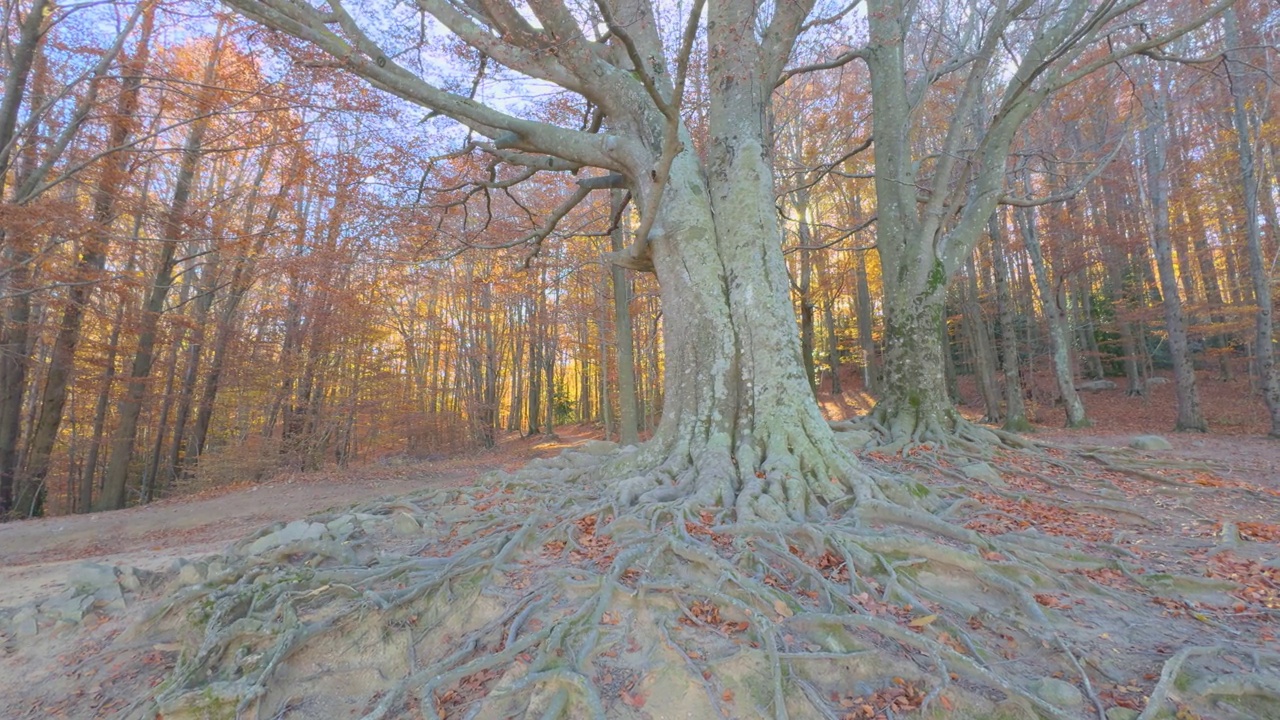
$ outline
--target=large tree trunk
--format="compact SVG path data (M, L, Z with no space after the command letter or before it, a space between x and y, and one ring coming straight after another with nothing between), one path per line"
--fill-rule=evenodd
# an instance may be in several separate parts
M678 489L691 493L699 503L736 505L741 517L803 518L817 512L816 498L833 500L845 494L855 475L818 410L804 370L781 248L781 235L773 210L771 165L758 128L746 123L738 130L735 148L716 148L705 181L695 155L684 151L673 162L661 220L662 233L653 239L653 259L665 307L682 309L664 316L666 367L664 412L655 439L645 448L665 456L660 473L672 476ZM664 497L671 491L657 486L651 497ZM633 493L650 488L629 486L623 491Z

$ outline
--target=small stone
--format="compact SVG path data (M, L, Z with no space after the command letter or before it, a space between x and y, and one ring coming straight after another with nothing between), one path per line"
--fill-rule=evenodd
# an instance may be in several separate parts
M276 531L255 540L249 547L247 552L251 555L257 555L277 547L305 540L319 539L324 533L326 529L322 523L311 523L305 520L296 520Z
M606 456L614 453L618 448L617 444L612 442L599 440L588 440L580 446L579 450L582 452L592 456Z
M100 589L93 594L93 607L106 609L110 612L119 612L126 609L126 604L120 585L112 585Z
M78 596L61 601L55 607L46 609L56 616L59 621L72 624L79 624L94 602L94 598L90 596Z
M1108 380L1095 380L1086 382L1077 386L1077 391L1090 392L1099 392L1109 390L1113 390L1118 387L1115 382Z
M1072 710L1083 707L1084 701L1083 695L1078 688L1071 684L1061 680L1046 677L1035 680L1029 684L1028 689L1043 700L1062 709Z
M406 511L400 511L395 514L393 518L393 531L399 535L415 535L420 533L422 529L421 526L415 518Z
M1153 376L1146 379L1145 384L1149 386L1152 385L1161 385L1169 383L1169 379L1164 377L1157 376Z
M325 523L326 529L335 535L350 531L353 527L356 521L355 516L349 514L338 517Z
M19 611L12 619L10 623L12 630L17 637L30 637L38 634L38 629L35 608L28 606Z
M1135 710L1128 708L1118 706L1106 709L1106 716L1107 720L1135 720L1139 717L1139 713Z
M174 562L173 566L177 571L177 576L174 581L178 587L185 587L197 585L203 583L207 577L207 564L202 562L191 562L184 559L179 559Z
M126 591L133 593L137 593L141 591L141 582L134 568L130 567L120 567L119 583L121 588Z
M998 472L985 462L977 462L961 467L960 471L967 479L982 481L1000 487L1006 487L1007 485L1003 480Z
M1136 449L1146 451L1152 451L1171 450L1172 446L1169 441L1162 437L1157 435L1142 435L1134 437L1130 443L1130 447Z

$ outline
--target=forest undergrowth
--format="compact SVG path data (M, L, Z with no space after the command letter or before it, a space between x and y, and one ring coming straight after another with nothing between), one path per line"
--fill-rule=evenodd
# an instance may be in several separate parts
M898 483L912 501L831 504L824 522L735 522L732 511L698 508L681 501L620 505L603 470L623 449L592 441L516 471L482 476L472 487L429 490L312 518L323 531L278 544L278 525L238 542L208 581L177 594L132 635L175 637L174 667L159 687L120 716L229 717L496 718L500 717L947 718L1280 718L1280 564L1280 488L1222 478L1224 467L1113 447L921 445L899 453L860 451L861 468L881 484Z

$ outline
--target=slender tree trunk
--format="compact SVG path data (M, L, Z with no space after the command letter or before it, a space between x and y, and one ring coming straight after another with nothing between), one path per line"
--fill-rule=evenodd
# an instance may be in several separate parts
M75 355L80 340L85 310L96 280L103 271L113 223L117 217L116 199L128 177L130 154L116 150L103 160L103 170L93 194L92 224L80 252L50 359L48 373L40 403L40 413L32 435L31 448L25 474L28 482L38 485L43 482L48 472L53 449L63 417L69 383L74 371ZM108 149L123 148L134 132L143 69L149 57L150 39L154 26L155 3L148 2L144 11L137 48L125 65L123 81L115 112L110 119Z
M1155 97L1146 100L1148 123L1141 133L1146 159L1146 176L1152 221L1151 240L1157 263L1167 332L1174 373L1177 399L1177 418L1175 430L1207 432L1207 425L1201 412L1194 369L1189 353L1187 333L1170 241L1166 139L1164 131L1166 124L1167 87L1155 87Z
M1014 305L1009 290L1009 281L1004 238L1004 223L998 210L989 220L988 227L992 243L992 258L1000 323L1001 363L1005 387L1004 429L1020 432L1030 430L1031 426L1026 416L1024 397L1019 370L1019 356Z
M827 343L827 362L831 376L831 392L834 397L842 394L842 388L840 374L841 370L840 351L834 309L834 293L829 293L822 304L824 326Z
M12 159L16 129L31 70L43 39L45 15L51 0L34 0L31 8L20 23L17 40L10 50L12 54L8 63L8 73L3 85L3 95L0 99L0 197L4 196Z
M1255 320L1255 355L1263 398L1270 415L1271 425L1270 436L1280 438L1280 370L1275 362L1274 347L1273 307L1271 293L1271 280L1262 250L1261 235L1258 219L1258 186L1250 125L1246 111L1246 100L1250 86L1248 65L1240 59L1240 35L1235 8L1231 7L1226 12L1226 43L1229 49L1227 54L1233 100L1233 122L1237 137L1238 153L1244 198L1245 233L1250 263L1250 274L1258 308Z
M222 374L231 339L236 329L240 304L252 285L255 258L262 252L267 238L276 227L277 219L287 195L287 186L283 183L267 214L267 218L259 231L259 238L252 250L237 259L231 277L227 294L223 301L216 323L216 334L186 456L183 461L184 468L197 461L204 454L216 399L220 389ZM246 229L253 212L254 204L251 200L246 215ZM264 163L254 186L261 183L262 175L266 168Z
M857 319L859 341L863 358L863 373L864 387L873 394L878 393L881 385L881 364L874 338L874 318L867 270L865 252L855 252Z
M26 498L19 497L19 451L23 401L27 385L31 306L30 283L33 277L34 241L30 232L20 229L12 234L0 229L0 246L4 273L0 277L0 296L9 295L0 327L0 522L8 518L11 512L25 513ZM43 105L42 79L45 63L41 60L47 0L35 0L32 9L22 21L0 104L0 203L8 200L6 193L7 180L13 175L16 196L10 200L14 206L25 204L22 188L34 168L35 142L17 143L16 126L33 66L37 69L31 92L31 108ZM14 164L15 149L19 154Z
M633 445L638 443L637 399L636 388L634 343L630 305L631 301L631 286L624 268L614 265L611 269L614 310L614 321L617 362L619 413L619 441L621 445ZM610 238L612 249L616 252L624 248L624 229L621 222L613 231ZM611 196L612 214L620 213L624 197L622 190L613 190Z
M170 417L173 407L175 381L178 374L180 338L175 337L169 348L168 367L163 391L160 397L160 409L155 424L151 452L147 454L146 466L143 471L140 489L140 500L142 504L149 504L155 497L157 488L160 484L161 460L165 441L170 429Z
M1077 276L1077 281L1075 285L1079 319L1077 327L1084 353L1084 364L1090 377L1094 379L1104 379L1105 373L1101 359L1101 351L1097 341L1096 322L1091 294L1091 283L1086 272L1080 272Z
M1051 282L1041 248L1034 208L1020 208L1016 213L1024 242L1030 256L1042 307L1045 315L1052 356L1054 373L1066 413L1066 426L1073 428L1090 425L1084 407L1075 388L1070 356L1066 314L1061 304L1062 295L1055 290Z
M193 122L185 143L170 205L163 223L161 246L150 293L144 308L139 338L126 395L118 407L119 423L112 444L100 509L118 509L125 506L128 471L132 458L138 422L153 362L159 322L166 298L172 285L176 246L182 235L193 182L202 150L204 134L208 126L207 117ZM204 88L197 103L197 112L206 113L213 100L214 77L222 44L222 29L220 25L205 71Z
M173 437L167 461L154 482L171 486L176 482L187 451L184 444L186 440L186 430L195 397L205 343L208 319L213 302L218 278L218 255L215 251L207 256L208 261L201 273L201 280L194 306L190 336L187 340L187 358L177 400L178 405L173 424Z
M995 359L988 327L980 301L975 262L971 256L967 264L967 283L964 294L963 317L972 350L974 371L985 409L984 422L999 422L1001 418L1000 400L995 379Z

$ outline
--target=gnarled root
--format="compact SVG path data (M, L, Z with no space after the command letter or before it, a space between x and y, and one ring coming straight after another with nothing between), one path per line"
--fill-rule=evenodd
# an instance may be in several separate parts
M197 717L216 701L241 714L264 716L332 716L352 710L369 720L419 714L426 717L659 717L789 718L902 717L923 708L954 718L1081 718L1103 706L1086 669L1124 649L1123 634L1146 619L1136 595L1098 589L1070 569L1091 566L1050 536L982 535L945 518L928 487L915 503L902 480L861 468L824 441L790 434L751 452L725 443L723 453L655 461L644 450L596 456L571 452L511 476L491 477L475 489L430 491L403 501L384 501L318 520L356 528L344 543L348 554L318 552L326 545L285 545L266 557L231 556L228 573L176 599L158 624L187 635L190 650L155 699L166 717ZM1266 658L1254 662L1248 707L1275 708L1276 663ZM1166 631L1204 645L1215 629L1190 617L1172 618ZM1042 688L1058 678L1079 686L1094 706L1067 703ZM1152 718L1175 684L1162 678L1152 691ZM818 496L819 478L833 478L838 491ZM1080 603L1094 613L1086 624L1072 617ZM1184 658L1165 673L1176 678ZM1236 639L1235 655L1251 647Z

